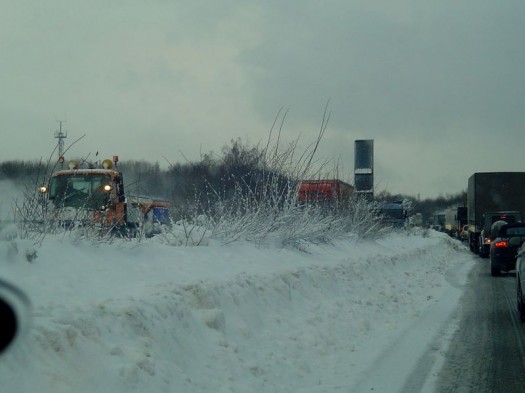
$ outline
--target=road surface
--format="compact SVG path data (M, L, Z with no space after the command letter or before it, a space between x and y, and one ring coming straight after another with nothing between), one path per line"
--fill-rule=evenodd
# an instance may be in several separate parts
M459 327L454 335L447 352L442 370L438 373L436 393L490 392L495 393L525 393L525 324L521 323L516 309L515 276L513 272L497 277L491 277L488 259L479 259L469 274L460 303L459 313L460 317Z

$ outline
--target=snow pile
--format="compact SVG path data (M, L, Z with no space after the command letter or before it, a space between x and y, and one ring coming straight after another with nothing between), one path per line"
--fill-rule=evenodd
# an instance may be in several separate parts
M33 301L31 326L15 348L0 360L0 378L3 392L288 392L371 391L396 391L402 388L421 355L430 348L436 355L436 365L453 326L453 311L472 260L464 246L442 234L432 232L428 235L393 234L382 240L356 242L350 239L330 245L307 246L302 250L237 243L225 245L211 243L203 247L172 247L152 241L94 245L65 236L48 236L31 263L26 254L33 252L32 245L20 240L4 238L1 242L0 275L21 287Z

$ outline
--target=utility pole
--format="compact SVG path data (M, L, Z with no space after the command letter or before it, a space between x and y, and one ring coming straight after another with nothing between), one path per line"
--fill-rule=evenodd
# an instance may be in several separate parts
M62 126L65 121L66 120L56 120L59 124L59 129L55 131L55 138L58 139L58 156L59 156L58 160L62 165L63 167L64 159L64 139L67 138L67 131L63 131Z

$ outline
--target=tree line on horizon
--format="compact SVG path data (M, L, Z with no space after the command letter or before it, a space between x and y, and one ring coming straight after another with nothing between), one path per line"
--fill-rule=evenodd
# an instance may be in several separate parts
M225 199L237 192L240 184L249 192L264 195L264 190L260 189L266 178L279 182L285 187L297 180L279 168L268 168L263 157L264 153L259 147L244 146L239 140L235 140L223 147L221 156L211 153L203 155L199 161L170 164L167 169L162 169L158 162L153 163L142 160L120 161L118 168L123 174L127 194L159 197L171 201L175 207L186 206L193 203L203 204L210 203L217 199ZM51 172L61 168L41 161L12 160L0 162L0 180L9 180L26 187L37 187L46 182ZM404 200L411 206L411 213L420 212L427 216L452 207L466 206L466 190L453 194L440 195L434 198L421 199L413 196L401 194L391 194L386 189L375 194L375 201L383 201Z

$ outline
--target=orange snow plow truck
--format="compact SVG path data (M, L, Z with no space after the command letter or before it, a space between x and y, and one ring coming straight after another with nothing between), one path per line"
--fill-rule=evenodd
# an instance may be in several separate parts
M108 159L102 162L102 168L80 168L78 162L70 161L68 165L69 169L56 171L51 176L47 186L41 186L40 191L48 198L49 218L62 226L67 227L94 225L107 232L129 236L136 236L141 225L149 220L163 224L169 221L169 209L171 205L169 201L145 197L129 196L125 194L122 173L115 168L119 158L115 155L112 161Z

